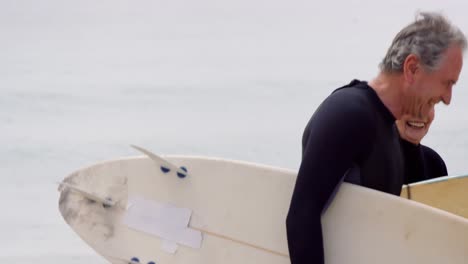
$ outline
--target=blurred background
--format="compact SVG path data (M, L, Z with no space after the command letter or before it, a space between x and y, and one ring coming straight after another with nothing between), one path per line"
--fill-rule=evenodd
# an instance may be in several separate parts
M177 154L211 156L242 160L295 169L300 165L302 131L311 115L324 98L335 89L354 79L371 80L378 72L378 65L395 34L414 19L416 11L441 11L463 30L468 32L468 2L459 0L381 1L362 0L334 1L236 0L232 1L196 0L149 1L97 0L70 1L66 0L0 0L0 204L2 211L0 222L0 260L18 263L104 263L65 223L59 213L57 183L76 169L104 160L140 154L130 148L130 144L140 145L159 154ZM468 114L468 75L465 67L455 88L451 105L436 107L436 119L423 143L437 150L446 162L450 175L468 173L464 151L468 145Z

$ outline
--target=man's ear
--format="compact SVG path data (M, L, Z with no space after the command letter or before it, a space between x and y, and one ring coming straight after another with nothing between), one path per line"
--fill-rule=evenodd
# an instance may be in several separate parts
M415 54L411 54L406 57L406 58L403 65L403 74L406 81L410 84L414 82L417 71L418 73L420 60L419 60L418 56L414 55Z

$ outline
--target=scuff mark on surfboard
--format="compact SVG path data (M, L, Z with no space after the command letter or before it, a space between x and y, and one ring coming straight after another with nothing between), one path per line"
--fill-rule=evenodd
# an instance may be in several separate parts
M114 212L113 214L114 208L104 208L98 203L92 202L87 198L75 193L69 189L62 192L61 198L61 202L59 206L62 213L63 217L68 224L78 224L87 228L91 232L100 233L107 239L113 236L114 230Z
M93 177L94 173L92 169L89 173L74 173L64 179L63 184L58 187L61 192L59 202L59 208L65 221L70 225L78 225L92 233L101 234L103 239L107 240L113 237L116 223L119 219L117 217L126 206L128 189L127 183L128 181L127 177L113 177L106 179L109 177ZM116 202L113 207L96 200L82 192L73 189L70 186L76 187L98 197L102 197L102 200L111 200Z
M410 239L412 232L410 231L406 231L404 236L406 241L408 241Z

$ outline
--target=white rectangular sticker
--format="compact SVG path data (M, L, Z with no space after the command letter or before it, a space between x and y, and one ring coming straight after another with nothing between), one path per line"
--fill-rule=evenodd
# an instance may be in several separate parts
M191 209L185 208L180 208L167 204L163 204L152 200L148 200L140 197L134 197L129 200L129 206L122 222L129 227L143 232L157 236L164 240L170 241L193 248L200 248L201 246L202 236L200 231L194 230L188 227L192 211ZM165 246L166 249L174 248Z

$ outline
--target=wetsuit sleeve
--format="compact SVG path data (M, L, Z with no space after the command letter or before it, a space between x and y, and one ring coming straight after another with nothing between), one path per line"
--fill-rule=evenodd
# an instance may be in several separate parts
M321 219L322 211L347 171L353 164L360 161L366 153L370 151L370 143L374 137L375 130L371 113L358 101L333 95L326 100L322 104L313 115L304 133L303 152L303 157L296 181L286 222L289 251L292 264L324 264L324 254Z

